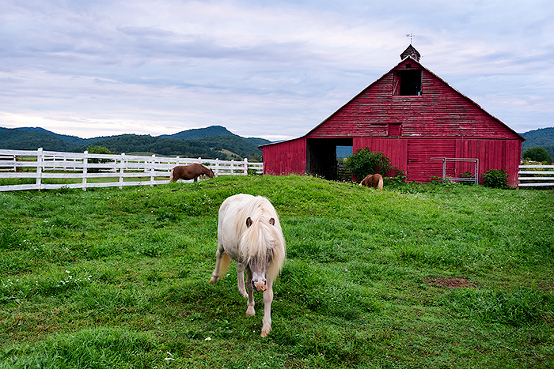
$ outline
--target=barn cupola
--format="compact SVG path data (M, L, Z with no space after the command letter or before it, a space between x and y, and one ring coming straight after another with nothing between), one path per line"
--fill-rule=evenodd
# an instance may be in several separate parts
M404 52L400 55L401 59L402 60L403 60L408 57L410 57L415 60L419 62L420 58L420 53L410 44Z

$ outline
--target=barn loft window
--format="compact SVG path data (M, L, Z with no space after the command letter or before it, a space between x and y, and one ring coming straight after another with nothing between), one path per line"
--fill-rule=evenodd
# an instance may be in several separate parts
M402 96L420 96L422 93L421 70L397 70L394 75L393 90L393 95Z

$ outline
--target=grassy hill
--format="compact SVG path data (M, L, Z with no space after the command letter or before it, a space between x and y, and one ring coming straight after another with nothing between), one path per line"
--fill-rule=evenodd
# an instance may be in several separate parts
M116 153L148 152L146 153L168 156L195 157L229 159L244 158L261 161L261 152L257 146L271 142L260 138L244 138L232 133L222 126L212 126L207 128L184 131L171 135L155 136L129 134L105 137L99 137L84 139L73 136L61 135L39 128L20 128L12 129L0 128L0 148L7 149L35 150L40 147L46 150L56 151L79 152L85 151L89 146L103 146Z
M379 191L305 176L249 176L245 177L219 177L205 181L138 188L0 193L0 368L166 368L329 368L550 367L554 360L554 228L554 191L501 190L465 185L405 184ZM257 317L245 317L246 301L237 291L235 268L215 286L208 283L214 265L217 240L217 211L224 198L240 192L268 196L280 215L289 255L274 288L272 333L261 340L262 294L256 294Z

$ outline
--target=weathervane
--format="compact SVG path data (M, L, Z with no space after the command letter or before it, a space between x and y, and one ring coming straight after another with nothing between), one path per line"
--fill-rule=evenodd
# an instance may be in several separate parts
M416 36L412 33L410 33L406 35L406 37L410 37L410 44L411 46L413 42L413 38Z

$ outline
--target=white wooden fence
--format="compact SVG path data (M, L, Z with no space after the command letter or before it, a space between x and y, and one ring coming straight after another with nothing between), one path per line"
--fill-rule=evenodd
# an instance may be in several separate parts
M55 189L64 188L80 188L84 189L96 187L115 187L148 185L152 186L160 184L168 183L171 169L177 165L186 165L194 163L200 163L212 169L216 175L246 175L250 173L261 174L263 170L263 163L249 163L246 159L242 161L227 161L197 158L175 158L152 156L109 155L103 154L54 152L50 151L45 151L41 148L36 151L18 150L0 150L0 191ZM23 184L12 184L8 179L21 179L25 182L34 182Z
M536 187L540 186L544 187L549 186L554 186L554 165L536 165L529 164L525 165L519 165L519 171L518 175L519 187Z

